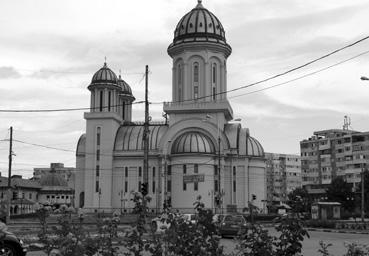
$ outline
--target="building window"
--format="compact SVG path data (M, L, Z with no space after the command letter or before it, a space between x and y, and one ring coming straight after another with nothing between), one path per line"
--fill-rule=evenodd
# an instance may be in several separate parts
M155 193L155 181L153 181L152 184L152 193Z
M194 182L194 191L198 191L198 182Z
M111 109L111 91L109 91L108 94L108 111L112 110Z
M198 173L198 164L194 164L194 173Z
M234 165L233 170L233 175L235 178L236 174L236 167Z
M125 167L125 177L128 177L128 167Z
M100 91L100 100L99 109L101 113L103 110L103 91Z
M171 174L171 168L172 170L171 165L168 165L167 168L167 175L170 176Z
M199 81L199 67L198 63L194 63L193 70L193 81L194 83L198 83Z
M142 175L142 167L139 167L139 177L143 176Z
M216 64L213 64L212 71L212 81L214 85L216 82Z
M214 165L214 176L217 176L218 174L218 165Z
M25 194L26 193L22 192L22 199L25 199Z
M64 196L62 194L61 199L64 199Z
M156 172L155 167L154 168L153 166L152 171L153 178L155 178L155 170Z
M236 181L234 179L233 184L233 192L236 192Z
M125 181L125 193L129 192L128 191L128 181Z
M67 199L70 197L68 195L64 197Z
M96 176L99 177L100 169L99 170L99 165L96 165Z
M125 103L123 100L122 107L122 119L125 120L125 110L126 106L125 108Z
M50 197L53 199L55 199L55 196L53 195Z
M178 65L178 85L181 85L182 83L182 69L181 65Z
M183 191L186 191L187 189L187 182L186 184L183 180Z
M198 97L198 86L194 86L194 99L197 99Z
M95 187L95 191L96 193L99 192L99 182L100 181L96 180Z
M1 192L1 198L4 198L4 194L5 193Z
M185 175L187 170L186 169L186 165L183 165L183 174Z
M167 183L167 192L171 192L171 180L168 180Z
M96 140L96 144L99 146L101 142L101 127L97 127Z
M96 151L96 160L99 161L100 161L100 151L98 148Z
M212 89L212 94L214 102L216 99L216 89L214 86Z
M47 195L46 198L49 199L50 199L50 195Z
M217 192L218 192L218 180L214 180L214 191Z
M141 191L141 181L139 181L138 184L138 191Z

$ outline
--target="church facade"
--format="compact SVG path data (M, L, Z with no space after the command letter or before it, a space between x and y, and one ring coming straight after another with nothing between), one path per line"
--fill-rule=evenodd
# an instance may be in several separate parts
M263 147L255 138L251 137L248 129L235 122L232 108L227 98L227 59L233 50L226 41L224 28L217 17L205 8L199 0L197 6L181 18L175 29L173 42L168 46L168 53L172 60L172 101L164 104L163 109L168 117L166 123L150 122L148 173L148 192L152 199L148 206L152 209L161 209L166 202L174 208L188 212L193 211L193 203L199 195L207 208L245 208L251 202L261 209L265 209L266 189L265 159ZM132 122L132 104L135 100L130 87L122 78L117 76L106 64L95 73L88 88L91 93L91 110L83 115L86 120L86 131L78 141L76 156L76 207L88 209L131 209L134 205L130 200L132 191L139 191L143 180L143 160L144 154L143 133L144 129L143 122Z

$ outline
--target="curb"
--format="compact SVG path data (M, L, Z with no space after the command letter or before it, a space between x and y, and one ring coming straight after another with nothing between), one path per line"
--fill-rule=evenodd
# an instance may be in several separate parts
M329 229L323 229L311 228L307 228L307 231L314 231L323 232L338 233L355 234L364 234L369 235L369 231L363 231L345 230Z

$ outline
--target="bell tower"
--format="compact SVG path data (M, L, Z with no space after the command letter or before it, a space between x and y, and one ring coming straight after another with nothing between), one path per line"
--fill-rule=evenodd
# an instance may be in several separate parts
M181 119L180 115L184 114L199 113L213 113L218 116L219 121L223 124L233 118L233 111L227 99L227 71L226 62L232 51L231 47L226 43L225 32L223 26L215 15L203 7L200 0L196 7L186 14L177 25L174 34L173 42L168 46L168 53L173 60L172 75L172 102L164 104L164 111L171 115L171 119Z

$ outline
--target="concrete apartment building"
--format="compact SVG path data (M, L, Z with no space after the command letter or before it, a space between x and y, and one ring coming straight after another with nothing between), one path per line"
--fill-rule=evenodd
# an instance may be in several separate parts
M301 154L302 182L303 186L314 188L323 188L331 183L332 179L337 176L343 176L345 180L353 186L353 189L359 185L361 181L361 173L363 168L366 168L369 158L369 132L360 132L351 130L345 129L333 129L314 132L313 136L300 142Z
M302 186L301 167L301 159L299 155L285 154L269 153L265 153L266 157L267 189L267 197L268 205L278 205L287 201L287 195L296 188Z

